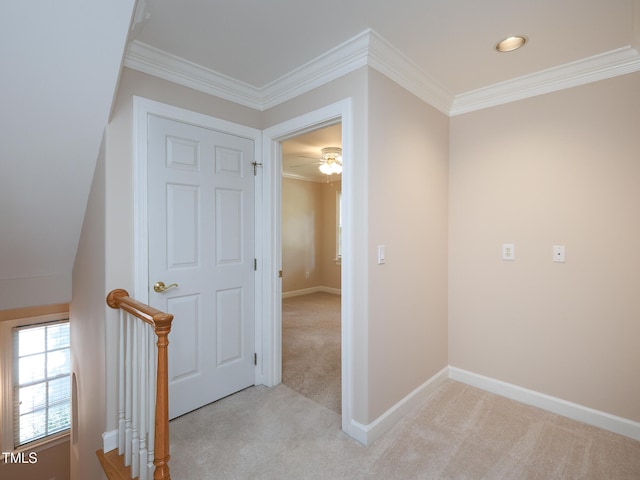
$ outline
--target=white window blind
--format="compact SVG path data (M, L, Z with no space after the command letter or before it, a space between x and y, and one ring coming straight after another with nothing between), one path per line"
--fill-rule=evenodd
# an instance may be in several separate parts
M69 429L71 413L70 404L70 373L71 369L70 346L70 330L68 320L13 328L13 394L14 416L14 448L25 444Z

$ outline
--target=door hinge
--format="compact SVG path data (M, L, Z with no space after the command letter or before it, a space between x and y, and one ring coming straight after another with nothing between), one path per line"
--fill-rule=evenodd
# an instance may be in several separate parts
M257 271L257 258L254 258L254 271Z
M262 167L262 163L259 163L254 161L253 163L252 161L253 171L254 176L258 175L257 174L257 167Z
M254 365L258 366L257 365L257 353L254 353Z

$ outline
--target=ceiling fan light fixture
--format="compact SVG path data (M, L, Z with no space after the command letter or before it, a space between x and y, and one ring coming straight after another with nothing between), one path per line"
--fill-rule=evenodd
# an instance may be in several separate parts
M504 39L496 44L495 49L499 52L510 52L516 50L520 48L526 44L528 40L525 36L520 35L518 36L511 36Z
M330 159L341 162L342 158L342 149L339 147L326 147L321 150L322 157L326 162Z
M326 175L330 175L333 173L331 169L331 166L327 163L322 163L319 167L320 172Z
M339 174L342 172L342 149L338 147L326 147L321 150L322 157L323 161L319 167L319 169L322 173L326 175Z

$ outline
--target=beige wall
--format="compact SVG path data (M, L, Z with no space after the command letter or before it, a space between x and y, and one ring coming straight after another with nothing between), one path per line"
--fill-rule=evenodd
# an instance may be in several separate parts
M69 311L69 304L53 304L55 305L50 305L35 307L30 307L7 310L0 310L0 321L20 319L58 313L65 313Z
M106 398L105 379L105 310L108 308L105 303L105 207L105 162L106 156L105 141L103 140L95 171L80 238L73 271L73 294L70 312L72 373L76 379L77 390L73 405L71 447L71 480L77 480L105 478L95 453L97 449L102 449L102 435L104 431ZM52 475L42 479L49 480Z
M0 478L3 480L50 480L54 478L57 480L66 480L70 478L70 471L69 440L37 452L37 462L32 464L8 463L0 462ZM28 462L30 452L27 452L25 457ZM101 477L94 477L97 479Z
M368 203L369 233L367 242L369 250L369 421L375 419L442 369L447 366L447 221L448 175L448 118L376 71L371 71L369 78L369 162ZM386 263L378 266L376 255L378 245L386 245Z
M640 140L640 73L636 73L451 118L449 297L449 359L451 365L640 422L640 320ZM566 264L552 263L552 245L566 245ZM515 262L501 261L502 243L515 243Z
M132 95L138 95L257 128L266 128L346 98L353 99L353 177L348 185L353 207L353 270L354 420L367 425L448 364L639 421L640 392L636 372L640 357L632 339L640 338L637 317L640 308L637 297L640 254L629 246L638 244L640 233L634 209L639 203L638 174L639 76L634 74L449 119L377 72L365 67L265 112L258 112L125 68L107 136L107 156L104 174L104 246L97 235L97 257L90 259L80 251L74 276L74 296L85 291L84 278L99 286L100 265L92 274L87 267L98 265L103 253L107 264L99 299L81 311L90 317L104 315L103 294L113 288L133 288L132 143ZM106 392L113 392L115 360L108 354L106 379L98 363L94 370L95 382L106 381ZM550 264L550 248L555 242L567 245L567 264ZM500 244L516 244L516 262L500 261ZM106 406L107 430L115 428L115 398L109 393ZM378 244L387 245L387 264L377 266L375 254ZM100 214L96 204L91 228L100 233ZM111 339L115 330L107 310L106 336ZM84 347L78 357L92 358Z
M283 293L321 286L340 289L340 266L335 264L336 252L336 191L340 191L340 182L318 183L284 177L282 181L282 262L283 272L282 289ZM305 278L308 271L310 278Z

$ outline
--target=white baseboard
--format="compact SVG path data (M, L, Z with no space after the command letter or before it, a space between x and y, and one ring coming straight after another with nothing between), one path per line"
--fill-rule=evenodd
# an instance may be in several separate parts
M367 425L364 425L352 420L348 433L354 438L364 445L368 445L372 443L390 429L403 417L421 405L426 399L430 395L444 382L449 378L449 368L446 367L439 372L402 399L373 422Z
M102 433L103 443L103 452L106 453L117 448L118 446L118 429L107 432Z
M640 423L567 401L488 377L450 366L449 371L449 378L492 393L499 395L554 413L640 441Z
M315 286L317 287L312 287L304 289L297 290L285 292L282 293L282 298L286 298L305 295L320 292L329 293L339 295L341 295L341 289L331 288L333 287L319 286Z

